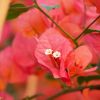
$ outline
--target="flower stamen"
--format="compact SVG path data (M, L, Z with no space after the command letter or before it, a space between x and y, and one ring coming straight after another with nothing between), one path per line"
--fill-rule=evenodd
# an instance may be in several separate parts
M55 51L53 54L54 59L55 58L57 58L61 57L61 53L59 51Z
M53 50L51 49L46 49L45 51L45 55L51 55L53 52Z

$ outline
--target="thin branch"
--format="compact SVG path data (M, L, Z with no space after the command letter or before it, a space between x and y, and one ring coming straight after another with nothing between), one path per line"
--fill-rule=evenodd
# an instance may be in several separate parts
M100 18L100 15L96 17L96 19L91 22L82 32L75 40L76 42L79 38L80 40L81 35L82 37L88 29Z
M33 100L34 98L38 98L39 96L43 96L43 94L38 94L34 95L30 97L26 97L23 99L21 100Z
M35 7L34 6L33 4L32 6L28 6L22 7L15 7L11 6L10 8L11 10L14 9L27 9Z
M71 93L72 92L81 91L88 88L91 90L96 90L94 89L99 90L100 90L100 85L93 85L89 86L80 87L73 89L69 89L68 91L68 89L60 91L60 92L54 95L49 97L49 98L46 99L48 100L53 100L58 97L64 94Z

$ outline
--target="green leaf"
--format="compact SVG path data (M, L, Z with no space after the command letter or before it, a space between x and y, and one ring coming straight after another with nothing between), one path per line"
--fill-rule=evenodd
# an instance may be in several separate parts
M17 93L14 88L13 84L7 84L6 91L8 93L15 98L14 99L14 100L18 100L16 99L18 95L17 94Z
M13 41L14 37L13 35L11 36L7 39L4 41L2 46L0 46L0 51L6 48L6 47L11 45Z
M52 75L51 73L47 73L45 76L46 79L51 80L56 80Z
M100 75L93 75L91 76L87 76L87 77L85 76L81 76L77 78L77 80L80 85L85 82L88 82L94 80L100 80Z
M98 30L88 29L83 33L88 34L94 32L100 33L100 30Z
M11 5L9 11L8 12L7 19L9 20L15 18L21 14L21 13L25 12L31 8L34 6L32 6L26 7L25 5L21 4L13 4L15 5Z
M47 8L45 9L49 11L53 9L61 7L58 5L48 6L44 4L42 4L42 7Z

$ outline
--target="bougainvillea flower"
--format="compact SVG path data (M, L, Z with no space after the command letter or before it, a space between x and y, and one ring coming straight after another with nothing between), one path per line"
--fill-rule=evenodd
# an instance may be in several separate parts
M16 34L15 38L13 42L12 47L14 58L14 59L16 62L17 63L24 68L24 70L28 71L28 70L32 71L30 70L34 69L34 67L37 63L37 62L34 56L34 52L36 47L37 41L35 37L28 37L24 36L21 34Z
M54 20L58 22L60 20L66 15L72 12L80 11L81 13L80 9L81 10L81 8L82 8L82 11L83 9L83 3L82 0L78 1L80 0L75 1L77 0L37 0L37 1L41 8L44 8L42 9L49 7L54 6L56 7L54 8L49 11L48 12L48 13ZM56 8L57 5L59 7ZM80 6L81 4L82 7L81 7ZM44 7L45 6L47 7Z
M99 15L97 14L95 9L92 9L95 7L89 7L91 8L87 9L85 19L83 15L84 14L83 12L77 13L73 13L68 15L61 20L60 19L59 24L64 30L65 31L71 34L74 38L78 37L80 33L84 30L84 26L85 27L91 23L91 21L92 21ZM82 43L84 43L89 46L90 50L91 50L93 55L93 59L92 63L97 63L99 60L99 56L100 58L99 53L100 55L99 44L100 44L99 41L99 36L98 32L97 34L95 33L91 34L90 32L90 35L88 35L84 37L83 38L85 39L80 39L79 44ZM98 22L96 22L92 25L91 29L99 30L100 28ZM76 28L75 29L73 28L72 27L72 26ZM83 42L80 42L81 41Z
M14 98L10 95L5 92L0 92L0 100L14 100Z
M64 14L63 9L62 9L60 0L37 0L37 1L41 8L45 11L46 9L46 13L47 13L57 22L63 18L64 16ZM52 9L47 9L47 8L51 8Z
M20 15L15 21L14 23L13 21L14 26L13 24L16 33L16 30L19 34L20 33L24 34L28 36L38 35L42 35L40 34L46 30L44 29L46 29L54 24L49 20L48 19L48 18L41 13L38 9L32 9ZM64 13L62 8L60 7L60 2L57 0L46 0L48 1L43 0L39 0L37 1L39 5L41 8L42 9L52 17L54 21L55 20L57 22L63 18L64 17ZM49 12L46 8L45 10L46 7L43 6L51 7L52 6L56 7L54 6L59 6L59 7L53 9L53 7ZM30 17L31 15L31 19Z
M64 17L61 21L59 21L60 28L61 26L65 32L69 33L75 38L80 34L82 30L81 29L79 26L80 25L76 25L78 24L72 22L71 18L70 16L70 20L68 17ZM76 20L78 20L77 18ZM73 29L73 27L74 27L74 28Z
M76 29L82 28L80 29L83 30L83 28L90 24L91 22L91 20L92 22L94 18L95 19L98 15L96 12L95 7L88 7L86 13L85 11L81 11L76 13L72 13L68 15L66 15L63 19L59 21L59 24L62 24L60 25L63 29L63 26L65 31L66 31L65 25L66 26L69 26L65 24L68 23L76 24L77 27L80 27ZM74 34L78 34L82 32L78 31L77 33L77 31L73 29L74 33ZM72 26L70 25L69 25L70 28ZM84 14L85 12L85 16Z
M96 70L96 68L92 68L92 69L85 70L87 66L91 61L92 59L92 55L90 51L87 46L81 46L74 50L73 49L71 42L66 38L61 35L57 30L50 28L52 29L48 29L39 39L39 42L37 46L35 54L37 59L40 64L44 66L51 71L54 77L57 78L66 78L66 79L70 77L71 76L72 76L82 73ZM64 44L64 49L63 47ZM68 71L68 75L67 73Z
M88 45L93 55L93 59L92 63L98 63L100 60L100 34L98 33L93 33L88 35L87 35L82 39L84 39L83 42Z
M66 60L66 64L65 62L66 65L65 65L70 76L72 76L82 74L85 72L94 71L98 68L96 67L88 69L86 69L86 68L91 61L92 59L92 54L89 49L88 46L84 45L82 46L81 46L76 49L69 54Z
M23 34L27 36L31 36L36 35L37 36L41 34L41 33L45 31L45 29L49 27L49 24L47 19L39 10L35 9L33 9L29 10L29 11L22 14L16 19L14 24L15 32L17 31L19 33ZM31 15L31 19L30 17Z
M51 71L54 77L57 78L66 78L67 80L67 74L63 65L64 63L64 61L66 57L72 49L72 45L69 40L61 35L57 30L51 28L49 29L44 33L43 34L39 39L39 40L36 50L35 54L38 61L41 65L45 66L45 68L46 68L50 71ZM64 49L63 47L64 45Z
M23 70L14 63L13 58L12 51L11 47L7 47L7 48L0 52L0 78L1 82L0 80L1 83L0 84L3 84L3 81L5 86L7 81L7 83L20 83L25 81L26 80L26 76ZM16 73L17 71L17 75Z

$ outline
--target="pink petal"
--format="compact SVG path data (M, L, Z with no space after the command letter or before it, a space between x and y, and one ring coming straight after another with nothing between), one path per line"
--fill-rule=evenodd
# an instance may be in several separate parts
M78 74L82 74L84 70L91 61L92 59L92 55L90 51L86 45L82 45L84 46L81 46L72 51L66 59L65 66L69 73L69 76L73 76Z
M73 37L77 37L81 32L82 31L80 27L78 26L80 25L76 25L78 24L71 22L74 20L71 20L71 16L70 15L68 19L68 16L64 18L59 22L59 24L66 32L71 34ZM74 17L74 19L75 19L75 18ZM78 18L78 20L79 20L79 19ZM73 29L73 27L74 27L74 28Z
M49 70L51 71L55 78L64 77L66 76L64 66L63 67L61 62L61 69L60 67L59 65L60 70L55 67L50 58L46 55L45 54L45 50L48 49L52 49L52 50L61 52L61 58L64 62L64 60L68 54L72 49L72 46L69 40L61 35L58 31L52 28L50 29L49 29L44 33L43 34L39 39L39 42L37 46L35 54L38 61L38 62ZM63 47L64 45L64 49ZM63 72L65 73L62 73Z
M85 46L81 46L77 48L74 52L75 56L76 64L78 64L84 67L83 68L83 69L91 62L92 58L92 54L89 49L88 46L84 45Z
M26 75L22 69L14 63L13 58L12 51L11 47L9 47L0 52L0 67L1 65L0 70L0 78L1 76L3 80L7 82L13 83L17 83L24 82L26 78ZM17 75L16 73L17 71Z
M37 43L37 41L35 37L26 37L22 35L18 34L17 34L13 42L12 48L13 50L14 59L16 62L17 63L21 66L26 70L26 69L31 67L33 70L33 68L37 63L35 56L34 58L34 53Z
M84 37L84 41L89 47L93 55L92 63L98 63L100 59L100 34L99 33L95 34L97 33L92 33L94 34L87 35Z
M40 35L43 31L44 33L45 29L49 27L49 23L48 20L39 10L35 9L32 9L22 14L17 18L13 24L14 24L13 27L14 25L15 32L23 34L27 36L29 36ZM31 19L30 17L31 15Z
M99 67L95 67L88 69L83 72L92 72L97 70L98 68Z

